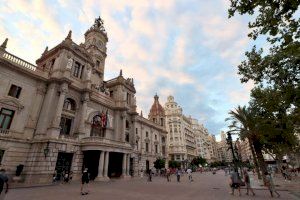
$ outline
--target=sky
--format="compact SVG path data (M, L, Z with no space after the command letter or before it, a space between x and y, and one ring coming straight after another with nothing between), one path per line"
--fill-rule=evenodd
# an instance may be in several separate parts
M247 36L248 30L247 25L250 18L246 16L237 16L228 20L229 1L225 0L89 0L49 0L45 1L37 0L0 0L0 42L9 37L7 51L23 59L33 63L40 57L46 46L52 48L63 40L67 35L68 31L72 29L72 38L77 44L84 42L84 34L98 16L102 17L109 39L105 70L105 80L116 77L122 68L124 78L133 78L137 92L138 112L143 111L144 116L147 116L153 102L154 95L158 93L160 103L164 105L168 95L174 96L175 100L183 109L184 115L194 117L207 128L209 133L217 135L223 130L227 130L227 122L228 112L239 105L246 105L249 100L249 95L254 83L241 84L237 72L237 66L244 58L244 52L252 47L252 43Z

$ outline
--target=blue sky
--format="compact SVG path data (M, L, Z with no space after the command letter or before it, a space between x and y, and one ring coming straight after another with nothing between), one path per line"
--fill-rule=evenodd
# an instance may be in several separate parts
M227 125L224 120L229 110L239 105L245 105L248 101L252 83L242 85L237 74L237 66L244 56L244 52L252 46L247 36L248 31L247 24L250 18L238 16L228 20L227 11L230 3L226 0L166 0L162 1L158 0L83 0L79 1L67 0L40 1L8 0L0 0L0 41L9 38L7 51L33 63L38 59L46 46L53 47L65 38L69 30L73 30L73 40L78 43L83 42L85 32L99 15L103 18L109 39L105 71L105 80L118 76L119 69L123 69L124 76L134 78L137 91L137 97L138 111L143 110L143 114L148 114L156 92L159 96L161 104L165 103L168 95L173 95L175 99L183 109L185 115L190 115L197 119L206 126L211 134L219 134L221 130L226 130Z

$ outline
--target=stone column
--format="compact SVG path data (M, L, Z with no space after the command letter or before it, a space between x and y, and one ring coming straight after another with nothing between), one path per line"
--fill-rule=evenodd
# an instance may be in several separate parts
M103 178L103 174L104 164L104 156L105 152L103 151L101 151L100 154L99 162L98 169L98 175L96 179L100 179Z
M87 92L85 92L82 97L82 101L81 116L79 125L79 129L78 131L81 136L84 136L85 134L85 121L87 109L87 104L89 100L89 93Z
M60 94L59 98L54 115L51 126L48 130L49 134L51 137L58 138L58 137L60 133L60 129L59 125L60 125L62 111L65 98L66 94L68 90L68 84L66 83L62 83L60 87Z
M104 178L108 178L108 171L109 157L109 152L107 151L106 150L105 157L104 172Z
M49 113L51 113L52 106L51 105L53 101L56 94L56 83L52 82L47 88L47 91L43 101L37 125L36 136L38 135L41 136L44 134L46 134L47 129L50 125L51 122L49 118Z
M65 98L66 94L68 90L68 84L66 83L62 83L60 89L60 94L58 102L56 108L56 110L53 121L52 122L52 127L54 127L59 128L61 116L62 111Z
M130 176L130 171L129 173L130 167L130 154L127 154L127 161L126 174L128 176Z
M122 171L122 176L126 176L126 172L127 166L126 164L127 160L127 154L124 153L123 156Z

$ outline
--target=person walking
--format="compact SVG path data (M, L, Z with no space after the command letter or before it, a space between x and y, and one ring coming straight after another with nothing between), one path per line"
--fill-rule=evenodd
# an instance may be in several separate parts
M187 170L188 177L190 182L194 181L193 180L192 175L192 171L189 167Z
M8 192L9 188L8 179L8 177L5 172L5 169L1 169L0 172L0 200L4 200L7 192ZM4 189L4 185L6 185L6 189Z
M279 196L280 198L280 195L275 188L275 187L272 176L267 172L265 172L266 177L265 184L270 192L271 196L272 197L273 197L273 193L276 193L278 198Z
M229 194L234 195L234 190L237 189L238 189L239 195L240 196L241 196L240 187L240 180L239 176L237 172L237 170L235 170L231 173L230 178L230 185L232 192Z
M150 169L149 168L147 172L148 174L148 181L151 182L152 182L152 170Z
M171 178L170 177L171 173L169 167L166 171L166 175L168 183L169 182L171 182Z
M180 182L181 170L178 168L177 167L176 174L177 178L177 182Z
M249 189L250 191L254 197L255 195L255 194L251 186L250 182L250 178L248 173L246 169L243 170L244 176L244 180L246 187L247 191L246 195L249 195Z
M88 171L88 168L85 168L83 172L82 176L81 180L82 178L81 191L81 195L85 195L89 193L88 187L90 179ZM84 186L85 185L87 186Z

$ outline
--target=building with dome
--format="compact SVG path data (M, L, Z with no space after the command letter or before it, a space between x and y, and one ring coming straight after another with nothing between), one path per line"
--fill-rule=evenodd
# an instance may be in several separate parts
M34 65L6 51L7 40L0 46L0 167L5 168L10 176L17 176L16 181L29 184L50 183L55 172L58 180L64 172L73 171L73 179L78 179L81 175L83 168L88 168L91 178L95 180L108 180L114 177L125 177L136 176L152 167L154 162L158 157L167 158L167 133L165 129L164 112L161 106L157 104L159 96L155 95L148 120L136 112L136 92L133 79L124 77L121 69L119 76L109 80L103 80L105 71L106 47L108 38L102 21L99 17L84 35L84 42L80 44L73 43L71 31L61 43L49 50L48 46ZM21 174L15 174L17 166Z
M197 154L196 145L195 134L193 130L191 117L187 117L183 115L183 111L181 107L175 102L173 96L169 96L165 105L166 125L166 129L168 132L168 142L169 146L168 151L170 159L173 160L178 161L182 163L182 167L187 167L187 165L194 157L198 156Z

